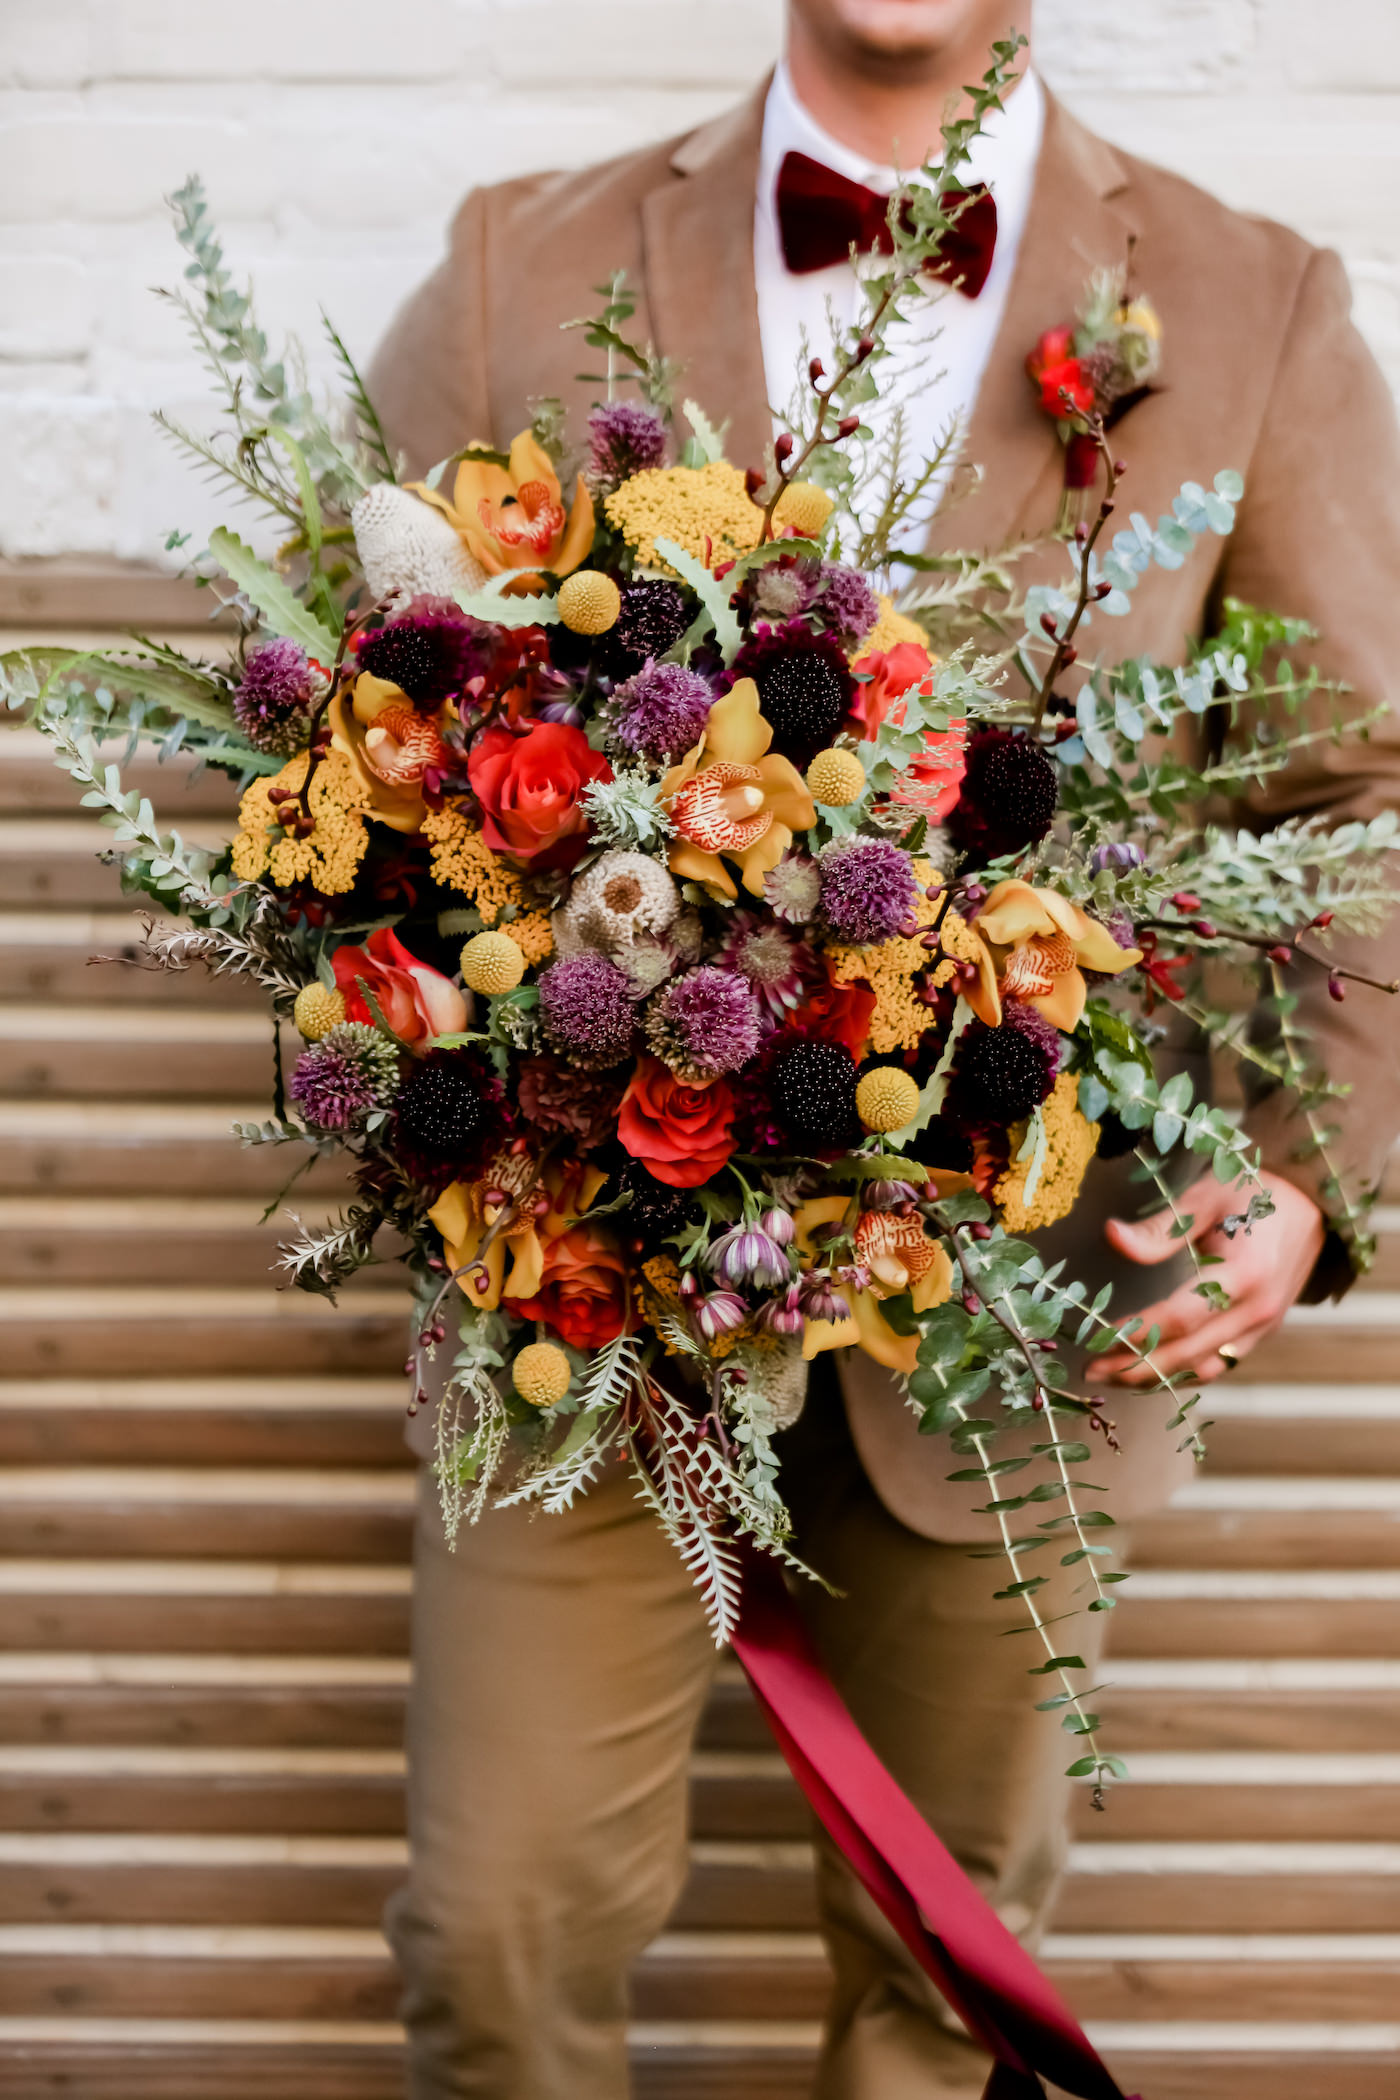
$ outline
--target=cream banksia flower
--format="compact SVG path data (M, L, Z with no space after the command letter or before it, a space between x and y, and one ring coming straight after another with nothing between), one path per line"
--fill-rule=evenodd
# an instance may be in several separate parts
M419 595L453 598L457 591L480 588L486 581L486 572L470 554L446 518L405 489L387 482L374 485L352 508L351 523L368 591L372 600L406 599Z

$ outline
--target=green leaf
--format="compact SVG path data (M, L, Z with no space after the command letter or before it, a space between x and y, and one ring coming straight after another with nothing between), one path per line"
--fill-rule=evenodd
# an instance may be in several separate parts
M209 535L210 552L241 591L254 603L275 635L295 641L313 658L329 665L335 661L339 641L294 594L283 580L235 533L219 525Z
M694 434L694 442L699 454L696 465L703 465L723 460L728 421L717 429L693 399L687 398L682 401L682 413Z
M1032 1667L1027 1673L1033 1675L1052 1675L1062 1669L1076 1669L1083 1670L1087 1667L1082 1657L1075 1655L1062 1655L1049 1658L1042 1664Z
M503 595L516 579L516 572L507 572L477 589L457 591L454 595L458 606L472 618L511 629L559 623L558 597L546 595Z
M121 654L96 651L47 650L31 659L45 665L45 687L57 676L79 676L91 672L122 693L133 695L160 709L165 715L180 717L218 731L234 733L236 725L230 701L213 681L192 667L186 675L168 665L145 660L136 654L130 662Z
M734 587L730 579L716 579L698 559L669 538L662 536L654 540L657 554L686 581L699 599L714 633L725 664L731 662L740 647L742 636L739 621L730 603Z

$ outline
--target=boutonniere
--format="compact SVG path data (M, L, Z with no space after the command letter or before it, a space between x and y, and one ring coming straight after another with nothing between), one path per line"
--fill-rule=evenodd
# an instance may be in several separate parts
M1084 512L1085 492L1093 487L1097 476L1100 431L1110 428L1150 391L1161 359L1162 323L1150 301L1141 295L1128 300L1124 269L1096 271L1076 321L1045 330L1026 359L1026 369L1042 410L1053 420L1065 452L1063 499L1059 529L1068 530Z

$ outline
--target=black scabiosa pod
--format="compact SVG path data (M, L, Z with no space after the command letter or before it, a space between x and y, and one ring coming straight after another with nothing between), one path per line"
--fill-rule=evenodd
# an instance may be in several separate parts
M682 589L668 579L640 579L623 585L618 618L604 640L604 654L608 669L618 677L631 675L647 660L663 657L685 633L691 618Z
M855 1105L857 1067L846 1045L817 1038L801 1038L776 1051L767 1074L770 1099L776 1116L795 1143L824 1151L856 1142L861 1131Z
M959 1119L969 1123L1005 1126L1023 1119L1049 1096L1054 1082L1055 1064L1041 1044L1013 1026L990 1027L974 1020L963 1033L956 1053L950 1101Z
M500 1083L482 1059L468 1049L432 1050L412 1064L396 1105L394 1149L414 1178L432 1184L480 1166L499 1141L504 1128Z
M1046 837L1051 827L1060 796L1055 764L1040 745L1024 732L991 726L977 731L969 741L967 767L958 800L946 820L946 828L958 848L990 858L1018 852Z
M828 747L850 711L855 688L843 650L833 634L815 632L796 621L777 627L761 627L739 652L730 668L731 681L752 676L758 688L762 715L774 731L772 750L804 770L816 753Z

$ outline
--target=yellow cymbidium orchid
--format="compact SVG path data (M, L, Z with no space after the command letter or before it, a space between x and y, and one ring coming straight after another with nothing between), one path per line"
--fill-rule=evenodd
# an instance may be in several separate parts
M1107 928L1057 892L1013 878L995 885L974 922L962 928L956 949L950 942L948 952L959 953L970 941L978 952L969 956L977 968L977 981L962 994L976 1017L990 1027L1000 1024L1002 995L1019 998L1063 1032L1073 1031L1082 1015L1088 994L1081 967L1114 976L1141 960L1141 950L1121 948Z
M858 1292L843 1284L841 1289L851 1308L851 1317L841 1320L807 1320L803 1334L803 1356L808 1361L826 1350L858 1346L885 1368L908 1375L916 1368L920 1335L900 1336L880 1313L880 1298L898 1296L908 1289L915 1313L926 1311L945 1301L952 1291L953 1267L943 1247L920 1232L916 1235L922 1243L914 1271L899 1260L897 1252L875 1257L870 1288ZM808 1266L817 1256L812 1236L820 1226L837 1222L848 1212L849 1197L840 1195L812 1199L793 1212L797 1248Z
M529 1206L517 1222L493 1239L484 1256L488 1287L477 1290L478 1278L470 1274L457 1275L458 1286L474 1305L485 1310L495 1310L503 1298L528 1299L538 1294L542 1283L545 1243L562 1236L591 1206L607 1177L597 1167L550 1165L543 1171L536 1191L549 1197L550 1209L538 1218ZM485 1214L484 1194L494 1181L489 1174L471 1183L455 1181L445 1189L427 1214L443 1237L446 1260L453 1271L464 1270L473 1263L491 1222Z
M795 832L809 829L816 821L815 803L800 774L787 759L769 752L774 731L761 715L758 688L752 679L743 678L711 706L701 741L663 778L660 794L679 836L669 855L670 871L679 878L697 880L733 899L738 892L721 856L738 865L745 889L761 897L764 875L785 856Z
M447 517L468 550L489 576L543 568L563 577L578 567L592 548L595 520L591 497L581 477L577 480L572 508L566 514L559 481L550 457L528 429L512 440L508 466L468 454L457 467L451 500L421 482L407 484L412 491Z
M420 781L389 781L368 761L368 734L379 716L408 706L401 687L363 671L355 681L352 698L340 692L330 701L327 711L334 747L345 752L366 793L368 814L404 835L419 832L426 812ZM425 724L427 730L437 729L436 721Z

